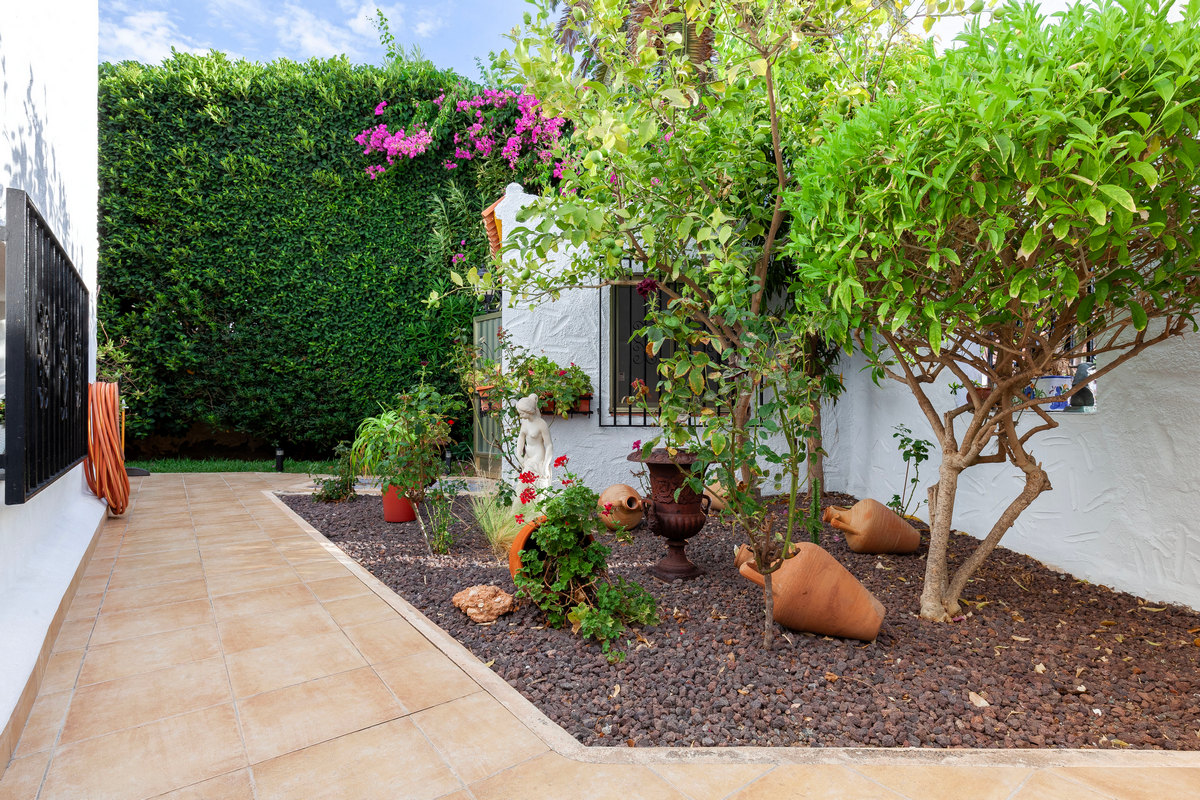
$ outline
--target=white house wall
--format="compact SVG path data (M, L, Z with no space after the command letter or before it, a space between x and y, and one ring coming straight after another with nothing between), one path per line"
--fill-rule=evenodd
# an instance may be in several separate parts
M1200 608L1200 424L1200 336L1190 335L1149 350L1098 382L1096 413L1056 413L1060 427L1031 439L1030 450L1048 474L1054 490L1041 494L1005 536L1001 544L1078 577L1155 600ZM916 437L935 442L929 461L922 466L918 501L937 479L941 457L933 433L907 387L893 380L872 384L863 358L856 355L843 366L847 391L837 405L824 414L828 488L885 502L900 490L905 468L893 436L895 424L907 425ZM1010 465L980 465L962 473L952 527L982 538L1023 486L1023 473ZM946 386L928 391L944 412L952 403ZM1027 414L1020 427L1027 429L1034 418ZM928 519L924 505L918 515Z
M92 293L94 318L97 240L97 66L98 14L96 0L6 3L0 22L0 186L27 190L79 269ZM24 505L0 507L0 729L9 720L21 691L30 677L50 625L104 513L104 505L87 491L79 466Z

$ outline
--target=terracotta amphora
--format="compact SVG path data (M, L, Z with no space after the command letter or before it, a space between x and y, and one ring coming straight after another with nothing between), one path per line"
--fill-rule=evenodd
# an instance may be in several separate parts
M601 520L609 530L623 529L632 530L642 522L644 510L642 498L635 489L627 485L621 484L616 484L607 488L599 497L598 505ZM611 503L611 512L603 510Z
M873 499L868 498L860 501L849 509L833 506L826 509L822 519L844 533L849 549L857 553L880 554L903 554L915 552L920 547L920 535L909 523L885 505Z
M772 574L773 614L775 621L787 628L822 635L873 641L877 635L886 612L881 603L830 554L817 545L807 542L796 544L797 554L787 560ZM744 577L762 587L763 577L755 570L753 561L742 563L739 570Z

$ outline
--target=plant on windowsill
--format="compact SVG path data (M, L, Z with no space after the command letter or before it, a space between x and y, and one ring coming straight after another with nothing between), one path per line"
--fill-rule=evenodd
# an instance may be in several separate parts
M523 347L513 343L506 333L500 332L500 345L503 355L504 367L492 360L484 360L480 366L471 372L475 392L480 396L483 411L498 410L504 400L510 402L533 393L540 397L542 414L568 417L571 412L589 413L593 389L590 377L582 368L572 362L565 368L546 356L533 354Z

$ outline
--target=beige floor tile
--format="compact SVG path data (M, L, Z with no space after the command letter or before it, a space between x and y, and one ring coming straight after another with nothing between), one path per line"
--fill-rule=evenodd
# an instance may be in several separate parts
M744 789L731 796L732 800L776 800L780 798L814 800L905 800L902 796L845 767L832 765L789 765L776 768Z
M84 619L64 621L60 628L53 647L55 653L70 650L78 650L88 645L96 620L88 618Z
M152 607L194 600L202 600L208 597L207 585L203 579L194 579L139 588L112 589L107 592L101 610L102 614L126 611L147 609Z
M219 571L210 572L207 577L209 592L214 597L300 582L299 576L288 566L282 567L266 567L259 569L249 569L233 571Z
M257 765L253 768L259 800L342 800L346 798L404 798L408 800L431 800L461 788L461 784L417 729L408 720L396 720L303 749Z
M1091 791L1085 786L1061 776L1052 770L1042 770L1035 773L1015 792L1010 796L1010 800L1113 800L1113 795ZM1167 800L1168 795L1159 795L1163 800Z
M417 724L447 761L452 764L460 777L469 784L545 752L547 746L487 693L476 693L415 714L410 718Z
M320 604L315 602L307 605L271 613L220 620L218 626L224 651L228 654L279 644L324 633L336 632L339 628Z
M436 799L439 800L475 800L474 796L470 794L465 790L460 790L442 796Z
M211 575L223 572L241 572L271 568L278 569L286 569L291 567L290 563L279 553L242 553L240 554L223 554L205 557L204 564L206 574Z
M133 610L101 615L97 618L95 631L92 635L91 645L95 646L125 639L210 624L214 621L211 606L208 600L193 600L137 610Z
M371 669L363 668L239 700L238 706L246 747L251 765L402 716L406 713Z
M292 583L286 585L224 595L214 598L213 605L218 620L230 619L234 617L273 613L316 603L316 598L303 583Z
M146 536L134 533L127 536L120 551L120 555L128 557L143 555L150 555L160 552L168 553L195 546L195 539L191 532L181 530L168 533L157 533Z
M1200 767L1191 768L1183 767L1143 768L1121 767L1098 768L1094 767L1057 768L1053 773L1101 792L1126 800L1162 800L1166 798L1200 797Z
M374 622L399 618L398 613L389 605L375 595L370 594L328 601L324 603L325 608L341 626L347 627Z
M65 619L73 620L94 618L98 612L105 595L101 591L87 594L76 594L69 607Z
M406 621L399 618L345 628L346 633L371 664L398 660L413 654L434 649L432 644Z
M52 748L56 743L71 701L71 691L62 691L49 694L39 694L24 725L15 753L19 757Z
M84 573L84 577L93 577L99 575L108 575L112 570L116 561L116 557L98 558L94 553Z
M127 533L148 532L163 532L191 528L192 518L189 513L165 513L152 509L137 509L130 519L126 529Z
M909 798L958 797L969 797L973 800L1006 800L1032 773L1032 769L1017 767L973 767L906 765L855 767L855 771Z
M113 643L89 648L77 683L82 686L114 680L170 667L213 658L221 655L220 640L214 623L200 626L121 640Z
M199 562L170 565L161 568L145 567L134 569L125 569L117 568L110 579L108 584L110 588L129 588L144 587L159 584L180 581L203 579L205 574Z
M28 756L13 759L0 776L0 800L29 800L36 797L50 759L50 750Z
M310 589L320 600L325 601L340 599L353 596L374 593L360 580L351 574L350 576L306 582Z
M225 705L186 714L61 747L56 750L39 800L70 800L111 798L142 800L246 767L246 761L233 707Z
M771 768L767 765L733 764L669 764L652 766L653 771L694 800L722 800L734 792L761 777Z
M689 800L685 796L645 766L592 764L579 763L553 753L548 754L505 770L485 780L472 783L469 788L477 800L525 800L530 797L542 800L576 800L584 796L591 800Z
M242 769L160 795L153 800L254 800L254 791L249 769Z
M236 697L241 698L306 682L314 679L365 667L366 662L341 631L327 633L228 655L226 659L231 683Z
M47 694L60 691L68 690L74 687L85 653L83 649L56 652L49 657L44 675L39 688L39 694Z
M102 593L106 590L109 580L108 576L94 576L89 578L81 578L77 591L78 594L87 594Z
M440 651L431 650L416 654L400 660L376 665L374 669L410 712L423 710L480 691L480 687Z
M345 576L349 573L346 567L331 557L323 561L296 564L292 567L305 581L313 581L339 578Z
M228 703L232 698L223 659L213 658L81 687L74 694L60 740L64 743L74 742L132 727L179 714Z
M200 553L194 541L190 541L186 544L182 544L176 548L149 553L131 554L123 554L116 560L114 571L129 570L158 569L169 566L200 562Z

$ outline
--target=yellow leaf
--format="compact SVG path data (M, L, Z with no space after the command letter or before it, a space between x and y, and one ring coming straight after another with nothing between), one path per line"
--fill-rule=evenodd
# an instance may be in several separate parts
M1010 637L1015 641L1022 642L1026 642L1030 641L1030 637L1023 637L1014 635Z
M614 698L618 696L621 690L620 684L615 684L614 688L612 692L609 696L610 698Z
M749 63L749 67L755 74L761 77L766 75L768 66L767 60L759 58Z
M932 16L926 16L923 23L923 28L926 33L930 32L935 22L935 18Z
M1034 668L1035 673L1039 674L1043 674L1046 672L1046 668L1043 663L1039 662Z
M1166 607L1158 607L1142 606L1137 609L1141 611L1158 612L1166 611Z
M981 696L973 691L970 691L968 695L971 704L979 708L989 707L990 703Z

